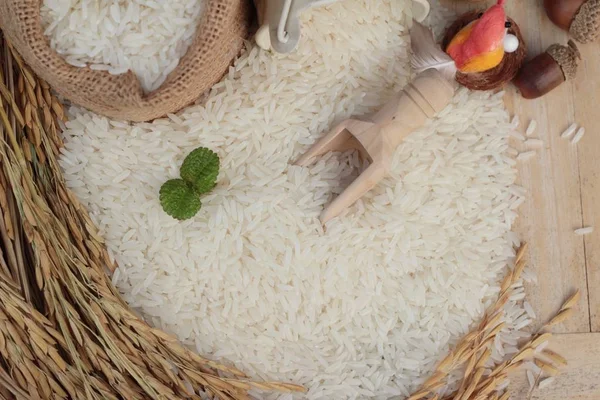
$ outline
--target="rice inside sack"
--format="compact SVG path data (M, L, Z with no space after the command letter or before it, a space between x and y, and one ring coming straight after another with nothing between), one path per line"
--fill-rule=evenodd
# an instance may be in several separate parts
M252 3L245 0L213 0L196 3L192 1L161 2L141 1L124 3L99 1L79 2L54 3L56 20L48 22L48 34L55 33L54 40L59 52L62 44L67 46L65 57L56 52L42 29L39 0L5 0L0 3L0 26L5 36L37 75L43 79L59 94L70 102L111 118L132 121L147 121L175 112L199 99L206 91L221 79L242 48L249 31L253 12ZM192 28L193 16L199 13L195 7L205 5L196 29ZM82 65L91 57L102 57L101 64ZM132 69L139 73L147 89L158 88L147 94ZM195 31L189 49L185 51L190 31ZM164 44L166 40L166 46L158 50L155 41ZM70 4L80 7L72 10ZM176 16L181 11L182 19ZM139 20L138 24L130 22Z
M166 2L159 2L151 0L120 0L104 1L74 0L44 0L41 7L41 17L44 33L50 40L51 47L64 57L68 63L77 67L84 67L89 65L92 69L108 71L112 74L121 74L131 69L140 80L144 91L150 92L158 88L179 63L179 59L184 55L192 41L206 0L174 0Z

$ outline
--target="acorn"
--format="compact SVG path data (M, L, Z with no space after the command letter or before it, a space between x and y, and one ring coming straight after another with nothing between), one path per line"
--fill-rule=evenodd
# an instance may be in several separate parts
M544 52L523 65L518 74L513 82L520 92L522 96L527 99L534 99L542 96L559 86L564 82L575 78L577 70L578 62L581 58L578 48L571 39L566 46L555 44L551 46Z
M600 0L544 0L544 7L549 18L556 25L564 30L569 32L574 39L581 43L588 43L593 41L600 36Z

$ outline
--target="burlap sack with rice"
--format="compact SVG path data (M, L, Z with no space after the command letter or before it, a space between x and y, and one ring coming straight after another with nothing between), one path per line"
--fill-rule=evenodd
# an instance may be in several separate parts
M145 95L136 75L132 71L119 75L112 75L107 72L75 67L69 64L51 48L42 28L40 20L40 0L0 0L0 27L5 35L31 68L62 96L74 103L111 118L134 121L147 121L181 109L196 100L222 77L234 58L239 54L248 32L251 18L251 3L247 0L208 0L205 12L200 22L193 42L177 67L157 90Z

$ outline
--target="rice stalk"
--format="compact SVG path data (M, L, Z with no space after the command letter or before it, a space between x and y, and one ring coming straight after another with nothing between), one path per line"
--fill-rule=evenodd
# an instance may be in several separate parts
M549 328L555 325L557 325L563 322L571 316L574 312L574 310L569 308L561 311L550 320L545 326L545 328Z
M426 381L420 389L407 399L416 400L437 398L451 375L459 372L462 377L457 389L441 398L445 400L508 400L511 392L507 389L498 392L499 387L507 380L509 375L522 367L526 360L532 360L541 370L540 376L554 376L559 373L559 369L568 363L563 357L547 349L536 352L537 348L551 339L552 334L544 331L550 327L564 321L574 312L574 308L580 297L578 290L565 301L558 312L537 332L530 337L526 342L521 344L518 352L504 361L492 367L490 372L485 373L485 367L491 360L491 347L497 334L501 332L505 325L501 320L504 314L504 307L514 290L513 286L517 284L526 266L524 257L528 245L523 244L517 252L515 259L515 267L507 272L500 284L500 290L497 301L488 308L479 324L459 341L455 347L438 365L432 376Z
M540 371L535 378L534 384L530 389L528 395L527 400L531 400L536 387L537 387L542 376L543 371Z
M205 358L186 349L173 337L148 325L129 308L112 285L108 275L116 266L109 256L101 238L84 208L65 186L57 158L61 147L60 126L65 117L63 108L46 83L37 78L0 33L0 160L2 167L0 178L0 237L2 257L0 264L0 376L1 396L7 398L58 399L62 398L93 399L199 399L200 392L214 398L239 400L248 398L247 391L253 389L290 392L304 390L299 386L285 383L253 381L236 368Z

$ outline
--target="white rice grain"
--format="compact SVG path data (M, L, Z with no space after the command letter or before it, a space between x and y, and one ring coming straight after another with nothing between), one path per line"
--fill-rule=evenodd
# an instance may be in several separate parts
M527 139L524 143L528 148L532 148L537 149L543 147L544 142L542 140L538 139Z
M517 160L522 161L526 161L532 158L536 155L536 152L534 151L528 151L524 152L518 153Z
M593 233L594 229L594 227L590 227L592 226L588 227L585 227L577 229L573 232L577 235L581 235L579 236L586 235Z
M518 132L513 130L513 131L510 132L510 136L514 137L514 138L519 140L521 141L525 141L525 136Z
M511 126L514 128L512 129L517 129L520 125L520 119L518 115L514 115L513 119L511 121Z
M529 361L524 364L524 366L525 370L531 372L533 376L535 376L539 375L542 371L542 369L532 361Z
M577 125L578 126L576 123L573 123L561 134L561 138L565 138L563 139L570 138L577 129Z
M510 383L510 379L506 379L496 387L497 392L501 392L505 390L509 387Z
M553 377L543 378L539 383L538 386L539 389L544 389L550 386L555 380L555 378Z
M532 136L535 132L537 128L537 121L535 120L531 120L526 131L526 136Z
M527 301L525 301L524 304L524 308L528 315L531 319L536 319L536 315L531 304Z
M573 144L577 144L583 137L585 133L585 129L584 127L580 127L577 131L571 142Z
M544 341L536 347L535 352L536 354L540 354L543 350L549 346L549 341Z

